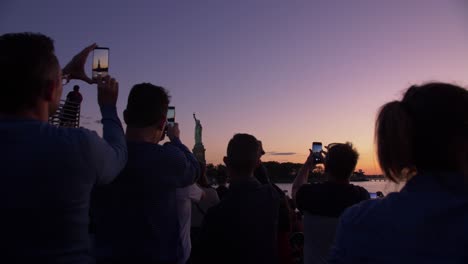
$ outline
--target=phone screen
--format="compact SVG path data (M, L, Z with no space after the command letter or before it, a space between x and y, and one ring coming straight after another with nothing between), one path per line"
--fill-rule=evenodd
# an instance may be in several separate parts
M320 153L322 150L322 143L320 142L313 142L312 147L312 151L315 153Z
M313 142L312 146L312 150L314 158L315 163L323 163L323 159L321 154L322 148L322 143L320 142Z
M93 52L92 73L92 78L95 79L99 76L104 77L108 75L109 67L109 48L100 47L96 47Z
M376 193L368 193L370 194L370 198L373 199L377 199L378 198Z
M174 106L170 106L168 107L167 118L167 122L173 124L175 121L175 108Z

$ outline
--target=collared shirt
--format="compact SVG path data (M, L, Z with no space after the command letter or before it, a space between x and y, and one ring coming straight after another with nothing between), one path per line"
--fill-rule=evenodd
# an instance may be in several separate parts
M425 173L413 177L399 193L391 193L385 198L365 201L346 210L341 217L336 236L336 243L331 252L330 263L468 263L468 193L466 180L460 175L444 173Z
M101 107L104 140L91 130L72 128L59 128L38 120L0 119L0 241L0 263L11 263L5 259L13 258L15 263L86 263L91 262L88 233L90 194L95 183L107 183L113 180L125 165L127 158L127 149L123 130L116 113L116 107Z
M123 171L112 184L103 187L96 191L96 206L95 210L96 226L96 239L98 259L103 259L135 262L152 261L158 263L175 263L178 258L177 251L179 243L179 230L176 193L176 189L191 185L200 173L199 165L194 155L177 138L163 145L143 142L127 142L129 157L127 165Z
M278 263L277 248L277 228L279 204L279 199L277 191L269 184L262 185L255 178L251 178L240 182L232 182L230 185L230 191L219 204L209 209L205 217L201 232L200 243L200 255L196 257L204 263Z

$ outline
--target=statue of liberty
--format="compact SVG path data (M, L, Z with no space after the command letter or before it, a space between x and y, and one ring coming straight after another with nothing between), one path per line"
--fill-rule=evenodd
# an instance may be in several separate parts
M195 113L193 113L193 116L196 123L195 130L195 145L202 144L202 126L199 119L196 118Z

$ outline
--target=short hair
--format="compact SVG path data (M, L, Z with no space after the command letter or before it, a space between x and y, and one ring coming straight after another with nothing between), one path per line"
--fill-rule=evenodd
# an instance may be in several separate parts
M35 105L37 100L42 93L44 89L50 81L57 81L59 70L59 64L54 52L54 47L53 40L45 35L33 33L8 33L0 36L0 83L2 87L2 94L0 97L0 113L12 114L29 109ZM58 75L53 79L53 74Z
M248 174L252 173L255 169L259 159L259 147L258 140L254 136L247 134L237 134L229 141L227 149L227 156L229 163L225 164L232 170L237 173L242 174Z
M393 101L386 104L380 109L376 122L375 135L379 163L386 176L394 182L398 182L405 176L401 174L403 169L415 169L419 172L424 171L437 171L462 172L467 169L468 129L468 91L462 87L445 83L429 83L419 86L411 86L406 92L401 101Z
M167 116L168 107L170 100L168 93L163 87L157 86L150 83L143 83L134 85L130 92L128 99L127 107L124 114L126 123L128 127L142 128L155 125Z
M325 171L333 177L339 179L348 179L354 171L359 157L359 155L357 151L350 142L342 144L334 144L329 148L325 158L325 162L324 163L325 167Z
M74 85L73 90L75 91L79 91L80 88L79 85Z

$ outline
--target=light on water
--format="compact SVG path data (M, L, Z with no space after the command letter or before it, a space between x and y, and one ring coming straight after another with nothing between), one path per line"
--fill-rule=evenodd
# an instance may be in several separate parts
M352 184L364 187L368 192L373 193L380 191L384 193L385 195L392 192L397 192L403 187L403 183L398 185L392 182L388 181L365 181L361 182L351 182ZM292 183L278 183L277 186L283 190L287 191L287 193L289 196L291 195Z

